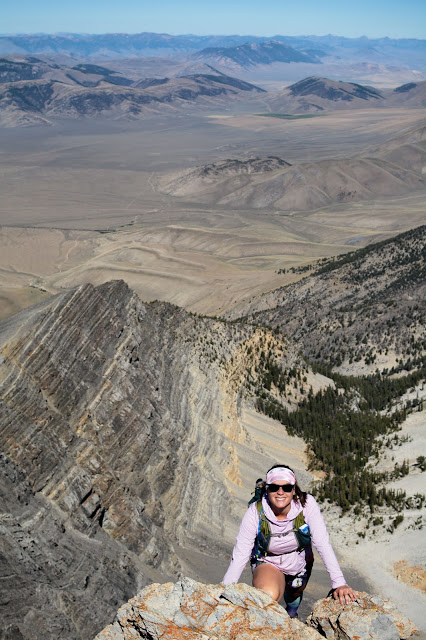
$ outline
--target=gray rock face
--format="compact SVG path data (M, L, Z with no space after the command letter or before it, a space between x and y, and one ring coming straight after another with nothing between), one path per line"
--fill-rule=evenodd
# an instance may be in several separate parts
M96 636L95 640L173 640L212 640L218 638L222 640L317 640L324 637L328 638L354 640L397 640L410 637L415 631L414 625L392 605L368 594L358 592L357 602L344 606L330 598L316 602L307 626L296 619L290 619L285 610L267 595L261 591L243 584L221 585L206 585L184 578L175 584L151 585L118 610L116 621Z
M370 638L376 640L397 640L409 638L415 633L416 628L408 618L397 610L391 602L383 600L377 596L372 596L363 592L357 592L357 601L343 607L333 599L324 599L316 602L307 623L315 628L326 638L335 640L343 638L351 640L365 639Z
M64 513L42 495L33 493L19 470L9 459L2 456L0 480L0 557L1 592L0 612L0 638L7 640L24 640L28 638L79 638L96 633L99 627L98 614L93 615L93 605L99 608L99 618L109 620L111 610L132 595L132 588L137 589L149 581L142 573L138 557L117 544L101 531L94 537L83 536L67 519Z
M96 288L89 285L65 293L0 325L0 445L3 457L0 466L0 555L1 571L0 628L23 638L85 640L93 637L112 617L118 606L153 579L157 582L182 571L173 546L192 536L224 541L233 506L226 482L235 475L232 442L246 439L238 418L238 398L247 370L246 348L265 330L200 318L166 304L145 305L123 282L111 282Z

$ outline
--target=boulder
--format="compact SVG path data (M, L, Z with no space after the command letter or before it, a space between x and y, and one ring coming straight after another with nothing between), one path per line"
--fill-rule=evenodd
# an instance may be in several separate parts
M319 600L315 604L306 625L296 619L291 619L283 608L266 594L245 584L220 585L206 585L184 577L176 583L154 584L147 587L119 609L115 621L96 636L95 640L280 640L319 640L323 638L338 640L396 640L407 639L416 632L414 625L389 602L363 592L356 592L357 601L344 606L331 598Z
M297 620L291 619L283 608L269 596L258 590L245 584L219 585L205 585L188 578L183 578L175 584L152 584L118 610L115 622L97 635L95 640L135 640L139 639L152 640L279 640L321 640L320 633Z
M331 598L322 599L316 602L310 615L307 620L307 624L317 629L321 635L328 639L363 640L394 640L407 639L416 632L416 628L408 618L397 610L393 604L376 596L372 596L364 592L355 592L358 600L343 606L337 601Z

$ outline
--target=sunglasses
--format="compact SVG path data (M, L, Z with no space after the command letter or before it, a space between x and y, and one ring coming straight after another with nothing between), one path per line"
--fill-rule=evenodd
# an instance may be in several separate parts
M277 484L271 484L267 485L267 490L272 493L278 492L278 491L281 487L285 493L289 493L294 489L294 485L288 484L281 485Z

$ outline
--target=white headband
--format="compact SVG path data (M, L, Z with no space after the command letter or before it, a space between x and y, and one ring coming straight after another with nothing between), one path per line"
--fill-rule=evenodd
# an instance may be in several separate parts
M296 483L296 478L294 473L290 469L281 467L277 467L272 469L267 473L266 480L266 484L272 484L278 481L285 482L295 485Z

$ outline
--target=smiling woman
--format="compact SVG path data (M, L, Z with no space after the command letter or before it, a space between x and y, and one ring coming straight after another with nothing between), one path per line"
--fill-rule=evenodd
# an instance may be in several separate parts
M260 589L279 602L284 597L287 611L290 617L297 617L298 609L311 574L313 563L312 542L319 553L330 576L334 597L344 604L355 600L354 591L347 585L331 545L326 527L318 506L313 496L302 491L299 487L293 470L282 463L269 468L263 488L263 497L250 505L242 521L233 552L231 562L223 580L225 585L238 581L250 556L253 574L253 586Z

